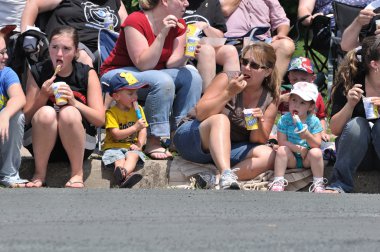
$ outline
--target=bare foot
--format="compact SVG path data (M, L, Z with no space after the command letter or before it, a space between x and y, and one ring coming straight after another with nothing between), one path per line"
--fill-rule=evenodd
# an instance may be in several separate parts
M31 182L26 183L25 187L28 188L40 188L44 186L45 186L45 182L42 180L44 179L34 178L31 181Z
M172 154L166 149L162 147L158 146L153 146L148 149L149 148L146 148L145 153L152 159L160 160L171 159L173 158Z

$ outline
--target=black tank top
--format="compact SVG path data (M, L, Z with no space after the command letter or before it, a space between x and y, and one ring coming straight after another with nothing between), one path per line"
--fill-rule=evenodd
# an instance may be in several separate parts
M93 52L97 51L98 30L104 27L104 20L107 12L110 12L114 21L114 28L117 32L120 27L120 18L118 14L118 11L120 7L120 0L94 0L90 1L74 0L63 0L52 13L46 27L46 32L49 37L51 33L55 28L63 25L67 25L73 27L78 31L79 37L79 41L85 45Z

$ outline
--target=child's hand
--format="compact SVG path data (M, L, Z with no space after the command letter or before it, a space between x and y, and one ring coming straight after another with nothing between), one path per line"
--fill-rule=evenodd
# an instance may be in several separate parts
M41 87L40 91L43 95L48 97L49 96L55 95L53 93L52 87L51 86L56 78L56 77L54 74L51 78L46 80Z
M330 141L330 135L328 135L324 130L322 133L321 131L321 136L322 140L326 142Z
M301 146L299 146L299 152L301 155L302 159L305 159L307 155L308 151L309 150L305 147Z
M146 121L142 118L140 119L139 120L135 122L134 126L136 127L136 131L140 131L140 130L145 128L147 127L146 125Z
M280 103L279 101L280 104L284 102L289 102L290 94L291 93L288 93L280 95Z
M130 146L130 150L140 151L143 149L135 144L133 144Z

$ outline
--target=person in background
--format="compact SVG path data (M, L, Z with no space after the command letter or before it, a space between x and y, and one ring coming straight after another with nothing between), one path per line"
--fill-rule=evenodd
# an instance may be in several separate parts
M276 57L273 47L263 42L258 42L243 49L241 59L241 72L223 72L217 75L193 110L182 121L174 136L174 143L183 159L199 163L214 163L221 174L221 178L219 182L220 188L227 189L240 189L237 180L250 180L269 169L273 169L275 153L271 148L265 145L268 139L277 114L277 104L279 97L279 81L275 65ZM244 109L250 109L250 116L257 122L255 129L246 127ZM213 181L204 181L210 185Z
M114 165L114 176L116 184L121 188L131 188L142 179L142 175L133 172L139 159L145 160L145 156L142 151L143 146L145 145L147 133L146 126L145 115L141 106L135 108L134 106L137 101L137 90L147 85L140 82L130 73L123 72L116 75L111 79L109 91L116 103L115 105L106 111L106 126L105 124L106 134L105 141L103 147L104 152L102 158L104 165Z
M195 56L197 68L203 80L203 91L206 89L216 74L216 64L223 66L223 71L239 71L240 67L238 53L234 46L221 44L217 45L210 44L206 43L200 43L197 48ZM202 1L194 0L189 0L189 5L186 9L184 18L187 24L195 24L202 32L200 37L207 37L213 39L218 38L221 40L225 40L224 33L227 29L225 22L225 19L221 10L219 0L206 0Z
M10 25L14 25L18 26L13 30L16 32L20 32L21 30L20 26L21 24L21 16L26 4L29 0L0 0L0 26Z
M50 59L36 64L28 73L26 88L26 95L27 101L24 108L26 128L24 140L24 146L34 155L35 163L35 172L31 182L25 186L30 187L42 187L45 183L46 172L49 161L64 161L69 160L71 168L71 177L65 186L75 188L84 188L83 177L83 160L89 157L96 145L96 127L102 126L105 120L100 83L96 72L87 65L80 63L75 60L78 51L79 35L73 27L62 26L53 31L49 40L49 51ZM58 87L58 93L67 101L67 105L58 105L53 93L52 84L56 82L66 82Z
M258 0L254 1L248 0L220 0L220 1L224 15L227 19L227 32L225 33L225 37L244 37L249 36L251 30L256 27L269 27L271 30L263 35L262 39L271 38L271 44L275 50L277 59L276 64L280 78L284 77L287 71L287 67L295 48L293 41L288 35L290 28L290 23L283 8L280 4L278 0Z
M349 192L353 192L354 186L354 175L359 168L364 168L366 169L378 167L380 154L380 121L376 115L371 119L367 119L363 100L365 97L370 98L370 103L367 105L379 109L380 103L380 80L379 76L380 72L380 37L371 36L364 38L361 51L353 50L349 51L340 65L332 91L331 98L331 114L330 127L333 134L338 136L336 140L336 161L333 170L333 174L329 184L326 188L326 192L338 193Z
M78 61L92 67L98 47L98 35L99 29L104 28L104 24L107 13L112 16L114 31L119 31L120 25L128 15L122 0L91 0L87 1L75 0L28 0L22 15L21 24L21 30L22 32L26 30L27 26L33 26L35 23L38 15L46 12L51 11L50 16L47 21L46 27L40 27L49 37L53 30L59 26L69 26L73 27L78 31L80 44L79 45L79 54Z
M296 57L291 60L289 65L288 72L288 78L292 86L298 82L306 82L313 83L315 79L315 75L313 66L310 59L303 57ZM330 141L330 136L326 133L327 128L325 106L323 99L319 92L317 99L315 103L315 114L320 121L322 125L323 131L321 132L322 140L325 141ZM284 114L289 111L289 105L288 103L290 95L289 91L283 91L280 97L279 108L279 113Z
M300 0L298 6L298 18L308 15L310 16L304 20L302 24L309 27L312 23L314 18L318 15L331 15L331 27L335 27L335 20L332 14L334 13L332 2L334 1L342 3L353 6L364 7L368 4L374 0Z
M0 184L7 187L24 187L28 181L20 178L19 173L19 169L21 162L21 155L20 151L24 132L23 127L25 119L22 109L26 102L26 99L19 80L16 73L10 68L5 66L8 58L5 37L10 30L1 29L0 32L0 152Z
M193 66L185 65L188 58L184 54L186 34L185 22L182 17L189 2L181 0L170 0L166 1L156 0L144 0L139 2L142 10L130 14L122 25L120 35L114 48L101 67L101 82L108 83L114 75L123 72L132 73L139 81L149 84L149 88L138 90L139 100L145 100L144 107L148 124L149 124L147 142L144 152L153 159L171 159L172 155L167 149L161 146L160 138L173 136L179 122L198 101L202 90L202 80L197 70Z
M278 122L278 129L277 136L279 144L276 154L274 173L274 181L268 185L271 191L283 191L288 183L284 176L285 172L287 168L311 168L313 176L313 182L309 189L310 192L320 193L324 191L324 181L323 174L324 166L322 152L320 148L322 137L321 139L322 126L319 120L314 114L314 110L318 95L318 89L313 83L307 82L298 82L293 85L293 88L290 93L289 102L289 112L281 116ZM297 115L297 119L293 118Z

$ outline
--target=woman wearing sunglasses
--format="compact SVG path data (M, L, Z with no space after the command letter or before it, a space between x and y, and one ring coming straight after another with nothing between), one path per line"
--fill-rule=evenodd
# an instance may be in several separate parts
M275 67L276 59L273 47L263 42L259 42L244 48L242 53L241 64L241 72L223 72L215 77L195 107L177 130L174 139L174 143L181 156L190 161L200 163L214 163L221 174L219 185L224 189L240 189L237 180L249 180L269 169L273 169L275 154L271 148L265 145L275 120L277 111L277 102L279 98L279 78ZM253 130L247 130L243 110L250 109L253 117L257 119L257 128Z

